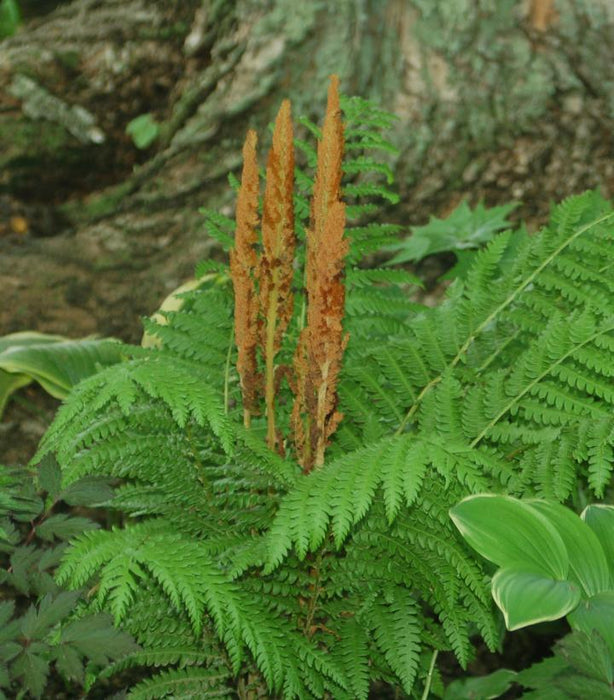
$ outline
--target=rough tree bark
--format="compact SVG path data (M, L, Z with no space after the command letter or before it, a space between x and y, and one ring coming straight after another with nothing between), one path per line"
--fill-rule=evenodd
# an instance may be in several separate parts
M15 36L0 43L0 269L4 299L0 307L0 334L27 328L78 335L95 332L136 340L139 334L138 314L151 313L162 296L192 274L193 263L211 251L198 206L230 208L232 199L226 185L226 174L240 165L241 140L249 125L263 131L284 97L291 97L295 114L321 115L329 73L339 73L343 92L371 97L399 117L393 138L401 150L395 165L403 203L395 217L407 224L422 223L429 213L444 211L464 196L493 203L518 198L525 203L522 214L541 221L551 200L592 186L614 195L612 144L614 129L614 4L609 0L342 0L331 3L309 0L77 0L28 23ZM147 151L138 151L124 131L129 120L148 112L161 124L160 136Z

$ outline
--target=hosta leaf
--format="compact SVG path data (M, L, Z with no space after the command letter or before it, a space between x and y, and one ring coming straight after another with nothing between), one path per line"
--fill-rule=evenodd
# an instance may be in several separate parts
M599 539L590 527L577 515L572 511L557 503L536 500L528 502L531 506L546 516L556 528L562 537L569 556L569 570L568 579L581 585L587 597L610 588L610 579L607 560Z
M465 539L479 554L502 567L519 567L542 573L544 576L559 580L566 579L569 567L569 559L563 540L549 520L526 503L510 497L486 494L467 497L450 510L450 516Z
M614 589L614 506L601 504L595 504L587 507L581 515L582 519L586 522L596 535L600 542L605 553L609 568L610 578L610 588Z
M576 584L566 581L555 580L540 573L513 567L507 567L498 571L493 578L492 585L493 598L504 615L506 625L509 630L514 630L544 621L555 620L565 616L577 606L581 597L579 588Z
M10 396L20 388L26 386L31 383L32 379L25 374L17 373L11 373L0 369L0 416L1 416Z
M65 398L72 387L80 380L93 374L103 367L120 361L123 346L118 342L108 339L87 338L78 340L71 340L64 337L32 332L10 334L0 339L0 414L11 392L33 380L39 383L48 393L57 398ZM11 380L6 374L16 378Z

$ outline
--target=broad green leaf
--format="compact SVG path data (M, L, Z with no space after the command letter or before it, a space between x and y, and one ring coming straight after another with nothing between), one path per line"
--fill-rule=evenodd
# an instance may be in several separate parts
M32 382L31 378L24 374L14 373L10 373L0 369L0 417L4 410L10 396L12 394L20 388L26 386Z
M571 510L557 503L540 500L532 500L526 502L547 517L557 529L563 540L569 557L569 570L568 579L579 584L588 597L610 588L610 577L605 553L597 536L589 526L577 515Z
M565 616L577 606L581 598L579 587L572 582L555 580L539 572L513 567L505 567L496 573L492 581L492 592L494 600L504 615L506 627L511 631L541 622L555 620Z
M31 332L13 334L0 338L0 407L0 411L6 403L9 393L33 380L39 383L48 393L57 398L63 399L77 382L97 372L100 368L119 362L122 356L122 344L111 339L100 339L88 338L77 340L71 340L63 337ZM6 373L15 377L15 381L10 382L5 378Z
M614 590L599 593L588 600L584 600L567 618L572 629L579 630L590 636L594 629L601 635L608 646L611 654L614 658Z
M561 536L547 518L526 503L512 497L486 494L467 497L450 510L450 516L464 538L481 555L499 566L522 568L541 573L556 580L564 580L568 574L569 562L567 552Z
M24 348L29 346L38 344L43 345L58 342L65 339L64 337L33 332L21 332L0 337L0 357L1 359L5 351L15 347L20 347ZM22 373L2 369L0 363L0 417L3 412L9 397L16 390L32 382L32 377Z
M514 671L506 669L501 669L483 677L469 678L455 681L445 688L444 700L474 700L478 699L486 700L499 697L509 689L515 680L517 673Z
M519 205L514 203L487 209L481 202L472 210L464 200L446 219L431 217L427 225L412 228L412 235L408 239L387 248L397 253L388 264L398 264L410 261L416 261L434 253L475 249L491 240L496 233L511 227L506 216Z
M588 525L598 538L605 553L609 568L610 578L610 588L614 589L614 506L602 504L596 504L587 506L580 516Z
M19 8L19 4L17 0L0 0L0 39L11 36L16 32L21 20Z

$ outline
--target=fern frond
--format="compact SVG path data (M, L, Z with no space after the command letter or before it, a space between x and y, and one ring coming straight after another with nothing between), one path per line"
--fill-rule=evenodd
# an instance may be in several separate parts
M133 700L155 700L168 697L179 698L211 698L215 697L228 698L232 696L232 677L223 669L217 668L209 669L201 667L191 667L183 669L174 669L162 672L151 678L142 681L131 689L127 697Z
M375 639L395 675L400 679L405 692L411 693L418 668L421 645L421 617L419 608L413 598L406 589L399 587L392 587L383 591L382 596L377 600L369 611L368 616L369 622L374 630Z

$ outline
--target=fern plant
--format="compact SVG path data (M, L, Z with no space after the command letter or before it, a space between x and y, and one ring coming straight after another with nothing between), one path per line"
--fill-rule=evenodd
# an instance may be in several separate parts
M104 505L123 514L115 529L87 532L76 538L62 560L58 581L76 587L91 586L91 608L111 612L118 626L134 635L142 650L103 671L106 676L131 665L164 668L131 689L129 697L197 696L366 698L373 681L389 682L413 698L444 692L436 663L438 652L452 649L463 667L473 655L472 637L479 633L492 650L500 643L501 624L491 600L486 572L454 529L447 511L465 495L488 490L578 500L587 489L600 498L608 492L613 460L614 283L611 276L614 211L594 192L573 198L554 209L550 225L536 237L504 232L477 254L465 279L454 282L447 300L434 310L411 303L406 292L413 279L402 270L362 270L360 258L388 239L392 229L375 224L351 229L352 205L340 195L356 195L363 214L386 192L370 178L387 171L359 149L385 145L377 129L388 121L363 102L345 101L348 162L342 167L344 134L334 78L315 160L314 180L295 169L289 103L280 108L268 161L264 197L260 198L255 133L247 136L235 224L211 215L210 224L221 238L234 227L230 269L206 264L202 285L184 294L182 307L147 322L148 348L123 348L128 360L98 372L74 389L41 444L37 459L53 452L61 465L65 487L88 474L121 480L114 498ZM310 205L300 194L313 191Z

